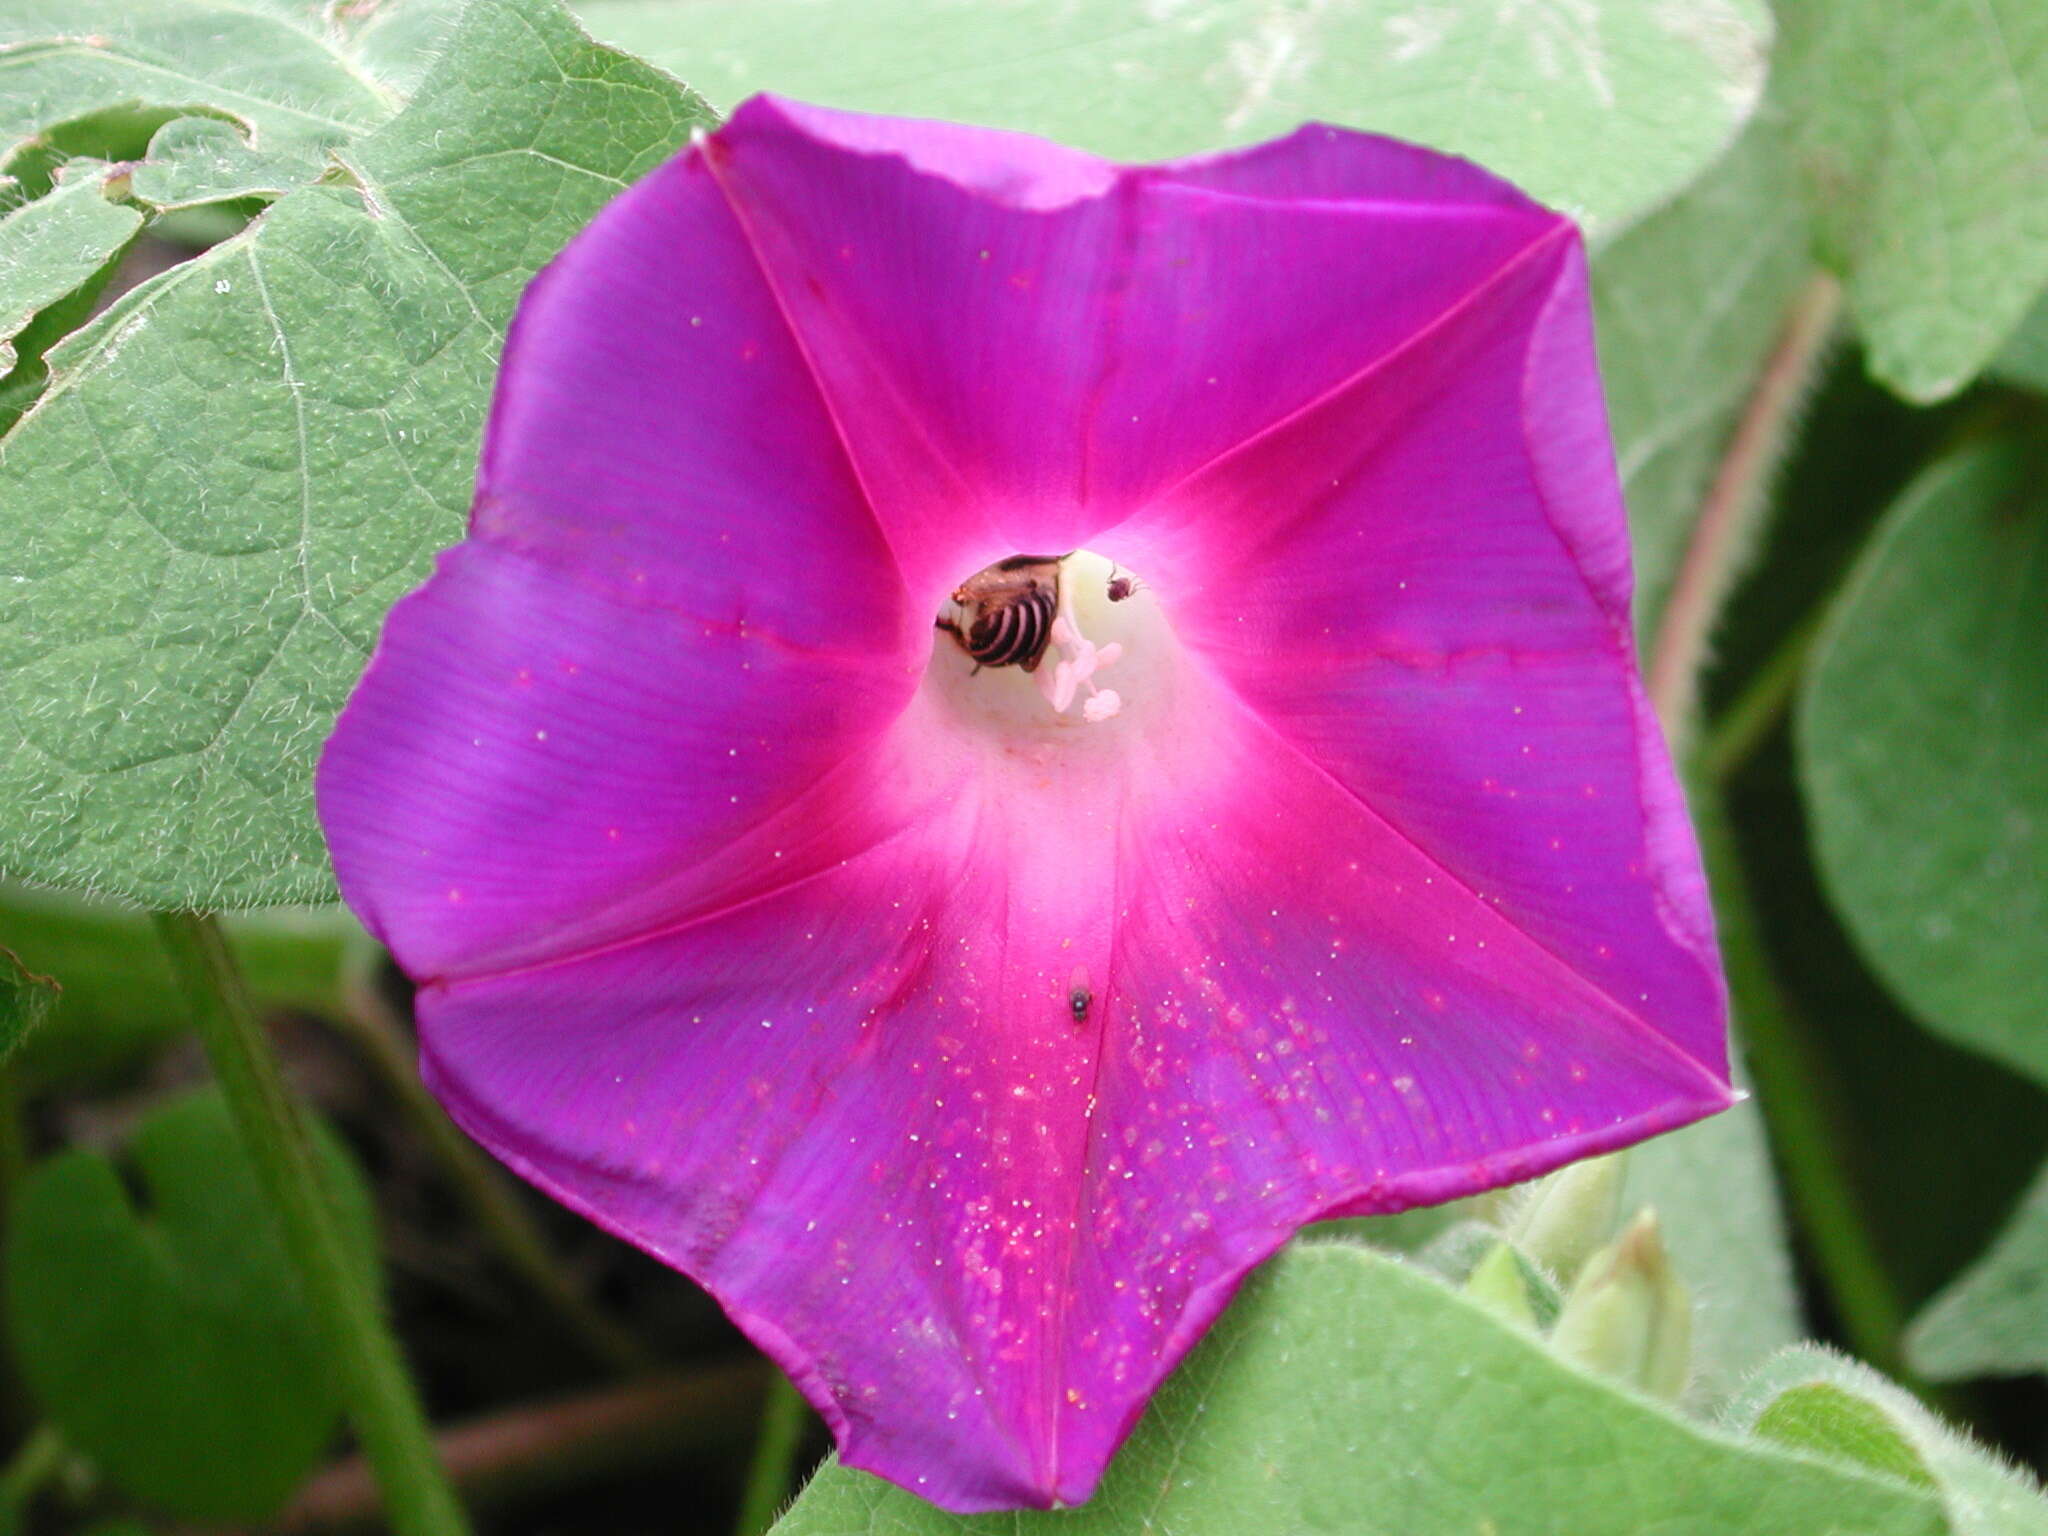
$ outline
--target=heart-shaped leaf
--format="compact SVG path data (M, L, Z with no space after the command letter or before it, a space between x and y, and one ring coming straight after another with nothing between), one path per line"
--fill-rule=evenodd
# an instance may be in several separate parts
M252 1521L272 1513L323 1452L338 1422L339 1398L295 1275L222 1100L208 1090L154 1112L133 1137L127 1151L137 1190L132 1194L113 1162L95 1151L69 1151L35 1168L14 1194L4 1258L9 1349L31 1391L68 1441L131 1495L176 1517ZM324 1133L316 1142L352 1253L369 1277L376 1263L368 1195L336 1140Z
M1958 454L1927 472L1889 513L1832 615L1810 670L1797 718L1800 772L1824 883L1868 963L1919 1019L1938 1034L2048 1083L2048 824L2048 650L2040 625L2048 606L2048 462L2026 442L1995 439Z

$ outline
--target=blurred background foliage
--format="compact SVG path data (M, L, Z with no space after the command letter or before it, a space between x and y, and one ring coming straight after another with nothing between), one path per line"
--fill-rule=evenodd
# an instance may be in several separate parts
M1376 0L585 0L577 24L552 0L0 0L0 908L0 1281L5 1283L0 1528L126 1532L202 1524L312 1531L376 1525L377 1492L342 1428L351 1398L206 1058L149 908L224 907L226 936L292 1088L319 1115L310 1165L362 1290L380 1293L456 1481L479 1524L502 1532L759 1530L824 1441L694 1287L502 1177L440 1116L411 1071L406 987L332 897L308 795L313 757L387 606L459 532L496 343L521 281L608 196L749 90L1032 129L1126 159L1199 152L1326 118L1474 156L1583 219L1593 244L1599 341L1637 548L1640 628L1654 695L1680 750L1715 889L1752 1102L1574 1183L1322 1230L1251 1289L1223 1328L1160 1399L1084 1529L1376 1528L1808 1530L1857 1508L1860 1530L2048 1531L2025 1467L2048 1465L2048 270L2048 8L2027 0L1757 0L1399 5ZM789 1531L972 1529L833 1467L787 1517ZM1478 1365L1486 1388L1457 1455L1380 1406L1448 1393ZM1459 1454L1479 1487L1520 1464L1573 1474L1507 1510L1457 1502ZM1658 1473L1595 1496L1603 1445ZM1659 1366L1675 1314L1690 1320L1677 1378ZM166 527L196 554L168 558L148 534ZM1575 1406L1532 1426L1531 1401Z

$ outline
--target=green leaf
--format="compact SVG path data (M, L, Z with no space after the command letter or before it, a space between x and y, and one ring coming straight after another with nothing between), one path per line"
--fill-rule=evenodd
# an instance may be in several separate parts
M254 1521L273 1512L324 1451L336 1426L340 1403L295 1276L221 1097L207 1090L152 1113L129 1143L141 1205L106 1156L91 1151L69 1151L35 1168L16 1192L4 1258L9 1348L34 1396L68 1441L132 1496L179 1518ZM372 1218L366 1192L338 1142L324 1132L317 1140L352 1253L370 1276L375 1266Z
M1849 305L1868 345L1871 371L1907 398L1921 403L1941 399L1969 383L1993 357L2048 280L2048 9L2034 0L1800 0L1779 6L1781 36L1775 60L1783 88L1773 93L1792 113L1806 183L1830 263L1846 276Z
M1672 204L1594 255L1592 289L1602 374L1629 512L1636 577L1638 630L1651 633L1720 456L1782 328L1788 307L1811 271L1810 232L1798 203L1787 144L1773 120L1758 118L1726 158Z
M2048 393L2048 292L2044 292L2019 325L1993 364L1993 371L2007 381L2043 393Z
M30 1090L104 1077L130 1067L190 1029L190 1014L147 913L126 905L0 881L0 944L15 951L30 969L55 975L63 985L45 1025L24 1046L16 1067ZM224 920L230 941L259 1008L293 1007L331 1014L341 1008L343 970L354 947L369 942L351 916L339 905L305 909L274 909Z
M1935 1419L1915 1398L1868 1367L1815 1346L1804 1346L1775 1357L1758 1374L1728 1411L1731 1423L1769 1439L1884 1474L1902 1488L1935 1486L1953 1536L2048 1536L2048 1501L2030 1477Z
M241 125L267 149L316 152L369 131L393 115L402 101L395 87L372 72L387 57L364 34L381 35L392 23L374 24L383 7L339 6L272 0L234 6L213 0L9 0L0 10L0 165L48 127L109 111L150 104L216 114ZM444 14L453 8L443 0L398 0L395 9Z
M120 252L141 228L143 216L106 196L107 168L92 162L74 162L56 190L0 218L0 377L12 371L17 360L13 340L37 315L91 282Z
M145 161L133 169L131 181L135 197L155 208L168 210L249 197L275 198L316 179L322 168L321 160L296 151L266 152L253 148L234 125L214 118L182 116L167 123L152 136Z
M1392 134L1473 158L1601 231L1620 226L1684 186L1727 142L1758 99L1771 31L1767 7L1758 0L1694 0L1686 5L1645 6L1638 0L1587 0L1567 6L1417 6L1401 0L1231 0L1189 5L1142 0L885 0L852 6L836 0L749 0L743 4L677 6L668 0L584 0L578 9L599 36L668 65L722 106L762 88L841 107L984 123L1034 132L1121 160L1150 160L1258 141L1314 118Z
M1917 1371L1936 1380L2013 1375L2048 1370L2048 1167L2044 1167L1989 1250L1929 1303L1911 1327L1906 1339L1907 1356Z
M1929 1496L1714 1432L1565 1365L1525 1332L1495 1318L1405 1263L1347 1243L1297 1245L1258 1273L1207 1340L1162 1390L1091 1503L1078 1511L958 1519L867 1475L828 1465L776 1528L777 1536L958 1536L1058 1531L1073 1536L1151 1531L1186 1536L1311 1532L1485 1533L1502 1536L1569 1531L1575 1536L1781 1536L1785 1533L1937 1536L1945 1527Z
M13 951L0 947L0 1066L5 1066L26 1041L48 1017L55 1007L60 991L53 978L30 971Z
M20 876L175 907L220 907L331 899L333 888L309 793L315 756L393 600L424 577L431 552L459 538L502 327L525 280L605 201L710 120L703 104L661 73L589 42L552 0L473 0L415 100L366 139L326 147L345 184L307 186L284 197L241 233L134 290L50 353L51 386L0 446L0 593L0 862Z
M1916 1449L1879 1405L1828 1381L1811 1381L1790 1387L1773 1398L1756 1419L1755 1430L1759 1436L1793 1448L1858 1462L1874 1470L1926 1488L1938 1486Z
M1944 1037L2048 1083L2048 974L2039 962L2048 938L2048 648L2040 643L2040 618L2048 609L2048 492L2041 452L2017 441L1990 441L1955 455L1924 474L1889 513L1829 620L1808 673L1796 720L1800 773L1824 883L1868 963L1922 1022Z

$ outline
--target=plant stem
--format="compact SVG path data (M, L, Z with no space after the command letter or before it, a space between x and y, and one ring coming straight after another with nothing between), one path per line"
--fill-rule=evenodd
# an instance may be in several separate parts
M1846 1120L1833 1079L1777 980L1765 951L1720 785L1702 782L1694 787L1695 816L1711 887L1733 1010L1795 1216L1847 1342L1864 1360L1897 1377L1903 1371L1900 1341L1907 1309L1875 1246L1861 1212L1862 1200L1839 1154L1837 1129Z
M774 1373L762 1407L756 1441L735 1529L737 1536L760 1536L774 1524L777 1514L790 1493L794 1463L808 1416L808 1406L789 1380L778 1371Z
M1768 740L1790 707L1828 604L1823 601L1789 633L1743 689L1709 725L1700 746L1699 759L1701 770L1712 780L1723 785L1736 775Z
M1678 742L1689 727L1697 680L1715 623L1747 549L1754 514L1778 457L1778 450L1825 348L1841 306L1841 286L1830 274L1816 272L1789 304L1777 341L1741 413L1704 498L1649 651L1647 691L1669 737Z
M381 1487L392 1528L401 1536L462 1536L466 1519L439 1463L425 1418L377 1296L347 1257L334 1209L320 1181L305 1121L290 1096L218 921L206 914L158 913L154 919L197 1020L202 1039L245 1148L273 1209L341 1384L350 1419Z
M593 1357L628 1374L652 1368L652 1357L626 1332L602 1314L559 1267L539 1229L498 1168L464 1135L428 1092L415 1069L411 1044L375 989L373 980L364 977L351 985L336 1026L347 1035L420 1134L480 1230L510 1268L553 1308L567 1329Z
M669 1461L679 1450L722 1448L738 1440L758 1409L772 1372L762 1361L751 1361L683 1375L654 1375L592 1393L492 1414L446 1430L438 1440L442 1460L465 1495L480 1505L552 1492L635 1467ZM369 1524L377 1515L377 1489L362 1458L348 1458L313 1477L268 1528L284 1536Z
M1776 977L1759 932L1725 798L1725 780L1769 734L1791 699L1818 619L1802 623L1721 719L1697 760L1702 768L1689 787L1714 904L1732 1008L1794 1213L1844 1335L1857 1354L1928 1396L1926 1387L1906 1374L1900 1346L1907 1308L1863 1220L1860 1196L1841 1157L1838 1131L1847 1121L1836 1084ZM1782 444L1838 318L1842 291L1833 276L1816 272L1789 304L1777 342L1748 398L1707 491L1649 652L1647 691L1667 735L1677 741L1689 728L1708 644L1749 542L1751 524Z

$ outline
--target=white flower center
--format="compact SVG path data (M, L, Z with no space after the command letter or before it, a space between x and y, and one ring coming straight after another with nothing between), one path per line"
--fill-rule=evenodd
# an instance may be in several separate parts
M941 613L926 682L957 715L1011 738L1060 739L1072 731L1116 733L1157 709L1170 689L1176 647L1156 597L1143 581L1103 555L1080 549L1063 557L1001 561L961 583Z

